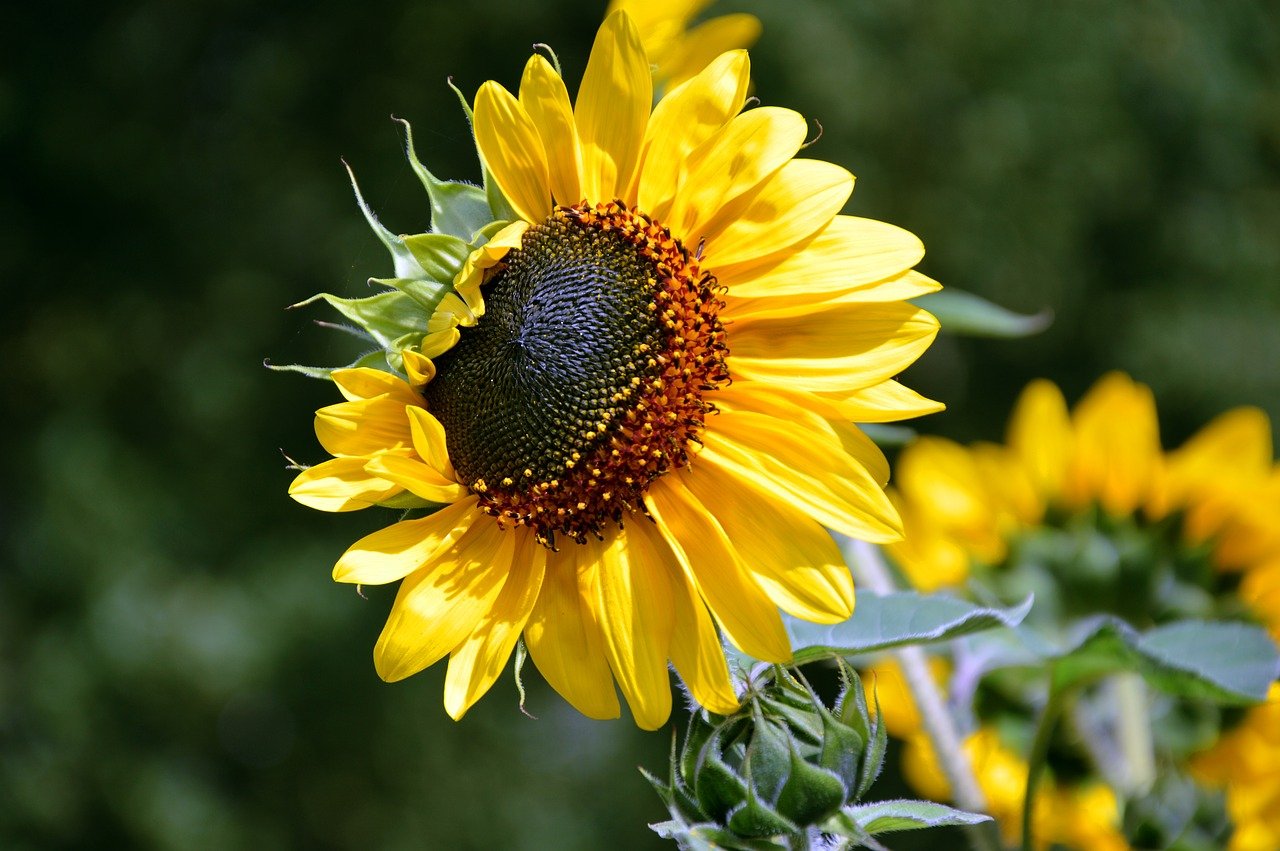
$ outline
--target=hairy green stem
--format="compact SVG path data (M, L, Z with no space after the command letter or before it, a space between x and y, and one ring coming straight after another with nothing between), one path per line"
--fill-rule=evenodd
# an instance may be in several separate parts
M892 652L898 663L921 716L923 725L952 791L953 802L964 811L988 813L987 803L964 750L958 729L929 670L926 656L920 647L904 647ZM876 594L889 594L897 590L894 580L878 549L873 544L853 540L851 567L857 582ZM966 829L974 851L1000 851L1002 845L994 822L986 822Z

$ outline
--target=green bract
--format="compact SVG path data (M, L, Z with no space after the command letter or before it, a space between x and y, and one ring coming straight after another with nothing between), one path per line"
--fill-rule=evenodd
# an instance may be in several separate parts
M881 771L886 745L886 728L872 718L857 673L842 664L845 682L831 709L808 687L781 668L765 668L749 686L741 710L727 718L699 710L692 717L682 748L673 747L669 779L665 782L645 773L668 807L672 819L652 827L684 848L753 849L827 847L876 847L873 833L948 824L972 824L987 818L917 801L887 801L861 807L858 803ZM830 837L842 837L842 845L828 843Z
M396 118L404 127L406 158L429 197L430 225L426 232L396 235L384 227L362 196L353 172L347 167L358 206L376 236L388 250L393 262L391 277L369 278L368 285L377 290L372 296L348 298L322 292L291 306L300 307L324 300L346 320L339 327L365 340L370 348L352 363L333 367L319 367L296 364L266 366L276 370L298 372L315 378L328 378L335 369L351 367L375 367L404 372L402 350L418 349L428 332L430 319L447 295L456 294L455 282L469 254L483 245L515 216L506 201L491 185L487 169L482 168L486 186L438 179L419 159L416 152L409 122ZM464 109L470 119L470 111L463 99Z

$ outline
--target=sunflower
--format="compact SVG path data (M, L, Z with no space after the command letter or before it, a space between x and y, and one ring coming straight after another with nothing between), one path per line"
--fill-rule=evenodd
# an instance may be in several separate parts
M402 583L374 652L377 672L398 681L448 656L445 709L457 719L491 686L521 635L537 668L567 701L593 719L619 715L615 681L641 728L660 727L670 710L669 660L700 705L723 714L737 706L718 632L754 658L782 662L792 655L779 611L822 624L845 620L855 605L851 577L827 529L876 543L899 539L902 526L883 489L889 473L883 454L853 423L896 420L940 409L892 379L926 349L938 330L934 316L904 301L939 288L912 268L924 253L918 238L892 225L841 214L854 178L839 166L795 156L805 143L806 121L790 109L744 108L750 68L745 50L727 52L651 106L650 62L632 20L622 11L607 18L596 39L574 106L554 66L537 54L526 65L517 95L486 81L474 99L474 132L483 166L512 222L484 227L484 243L466 255L420 342L398 352L406 376L360 367L331 374L346 400L316 413L316 436L334 458L303 471L290 488L295 500L322 510L345 511L381 504L437 508L366 536L340 557L333 574L341 583Z
M1113 791L1103 783L1061 783L1047 777L1038 791L1032 816L1036 848L1064 847L1106 851L1123 851L1129 847L1119 829L1120 819L1119 803ZM902 769L907 782L921 795L937 801L951 800L952 792L898 664L886 659L866 671L875 684L876 704L890 734L903 742ZM986 811L997 821L1006 844L1018 845L1028 768L1027 761L1005 742L995 725L985 724L964 738L963 748L986 802ZM944 688L950 672L944 658L930 657L930 670L937 684Z
M713 0L667 0L661 3L648 0L611 0L607 12L623 11L631 17L641 37L641 43L651 64L655 83L662 88L674 87L691 78L716 57L729 50L750 47L760 36L762 29L759 19L749 14L738 13L711 18L691 28L690 24Z
M958 584L976 571L995 583L1025 581L1030 571L1038 571L1053 595L1037 595L1039 617L1078 617L1105 610L1143 627L1184 617L1239 618L1261 623L1280 640L1280 468L1274 464L1269 421L1259 409L1244 407L1221 414L1175 451L1163 451L1151 389L1118 372L1105 375L1070 412L1058 387L1040 380L1026 387L1012 415L1005 445L982 444L966 447L941 438L921 438L898 459L895 500L909 535L886 549L916 586L926 589ZM1226 805L1235 827L1230 847L1235 851L1280 847L1280 740L1275 731L1280 691L1274 688L1267 703L1249 711L1205 753L1178 756L1201 782L1226 789Z

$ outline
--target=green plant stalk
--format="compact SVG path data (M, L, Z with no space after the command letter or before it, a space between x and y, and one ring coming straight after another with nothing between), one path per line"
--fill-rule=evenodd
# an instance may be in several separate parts
M1141 674L1129 672L1116 675L1112 684L1113 692L1118 702L1118 733L1126 771L1125 783L1127 792L1132 795L1141 795L1149 790L1156 778L1153 744L1145 682Z
M931 675L924 652L920 647L904 647L890 653L896 658L922 719L923 725L952 790L953 801L959 808L973 812L988 813L987 802L974 774L954 721ZM862 541L852 541L853 556L851 567L857 582L876 594L891 594L898 589L876 546ZM1000 851L1002 844L994 820L965 829L974 851Z
M1049 748L1057 720L1065 706L1068 689L1061 689L1055 685L1051 687L1048 701L1041 713L1028 761L1028 769L1022 815L1022 851L1033 851L1033 806L1038 787L1046 765Z

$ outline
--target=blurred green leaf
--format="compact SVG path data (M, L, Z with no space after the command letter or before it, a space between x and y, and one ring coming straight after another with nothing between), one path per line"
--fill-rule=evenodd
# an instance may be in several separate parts
M1018 338L1036 334L1048 328L1053 319L1053 311L1047 308L1033 315L1018 314L966 291L949 286L939 291L913 299L912 303L933 313L940 320L943 332L967 336L998 338Z
M1171 694L1234 704L1246 704L1264 700L1271 682L1277 677L1278 649L1263 629L1239 622L1180 621L1140 633L1118 619L1107 618L1094 621L1086 633L1075 642L1074 648L1056 658L1053 665L1053 688L1059 691L1119 671L1138 671L1152 684Z

